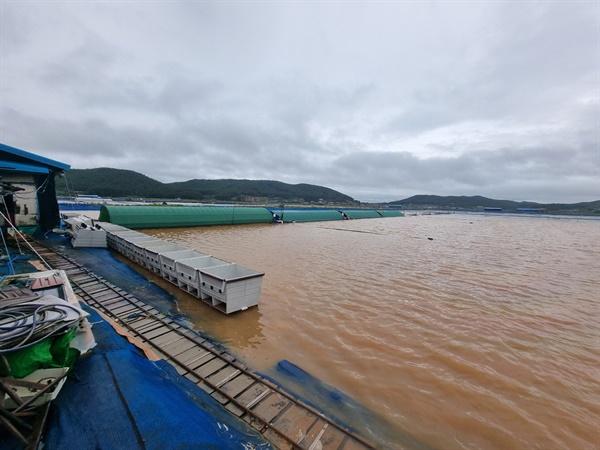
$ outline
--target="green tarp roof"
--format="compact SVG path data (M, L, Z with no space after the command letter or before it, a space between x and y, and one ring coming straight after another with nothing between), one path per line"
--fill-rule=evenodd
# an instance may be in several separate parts
M142 206L109 206L103 205L100 212L99 221L109 222L133 229L187 227L258 223L271 223L273 218L269 211L263 208L239 207L212 207Z
M289 210L283 209L283 222L306 222L329 221L341 220L342 216L340 212L336 210L306 209L308 210ZM282 211L278 209L273 209L272 212L277 214L281 219Z
M379 210L378 212L382 214L383 217L403 217L404 215L404 213L400 211L396 210Z
M334 221L343 219L342 212L332 209L285 209L273 208L269 210L261 207L181 206L121 206L103 205L100 212L99 221L115 224L131 229L140 229L185 227L261 223L272 223L276 214L280 219L283 211L283 221L287 223L292 222L305 222ZM342 211L350 218L355 219L390 217L399 217L404 215L401 211L375 210L358 210L350 209Z
M380 218L383 216L381 214L374 210L343 210L343 211L346 215L352 219L378 218Z

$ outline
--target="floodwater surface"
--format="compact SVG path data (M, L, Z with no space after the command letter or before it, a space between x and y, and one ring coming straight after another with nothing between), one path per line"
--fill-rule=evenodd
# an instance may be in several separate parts
M331 222L146 230L150 234L265 273L259 306L227 317L188 295L179 296L179 308L190 317L196 328L220 341L257 371L269 371L284 358L348 395L372 411L386 427L368 426L379 447L392 449L412 446L400 437L408 434L424 447L443 449L599 449L600 443L600 219L454 214Z

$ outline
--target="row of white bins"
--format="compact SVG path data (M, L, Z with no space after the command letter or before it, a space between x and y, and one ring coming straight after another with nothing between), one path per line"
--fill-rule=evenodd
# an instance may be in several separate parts
M247 309L258 304L264 274L179 245L113 224L100 222L96 224L107 232L107 245L143 267L161 276L190 294L202 300L225 314Z

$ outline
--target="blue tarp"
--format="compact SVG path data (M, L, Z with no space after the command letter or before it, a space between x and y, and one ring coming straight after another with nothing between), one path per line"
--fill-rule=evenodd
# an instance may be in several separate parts
M78 449L86 448L103 449L140 448L153 449L195 448L210 449L241 449L245 448L268 449L273 448L252 429L227 411L204 391L176 372L174 368L164 361L153 362L140 355L134 347L113 331L111 327L92 311L90 322L94 323L93 329L98 345L91 356L78 362L74 370L75 377L69 378L52 406L48 419L48 429L43 440L46 449Z

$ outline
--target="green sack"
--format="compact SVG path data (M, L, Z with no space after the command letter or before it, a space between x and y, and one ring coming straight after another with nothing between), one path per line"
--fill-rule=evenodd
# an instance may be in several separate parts
M72 367L78 358L80 353L77 349L68 346L74 337L76 329L75 327L66 333L55 337L49 337L38 343L30 347L6 353L5 355L9 368L2 362L0 362L0 376L11 376L15 378L23 378L37 370L47 368Z

